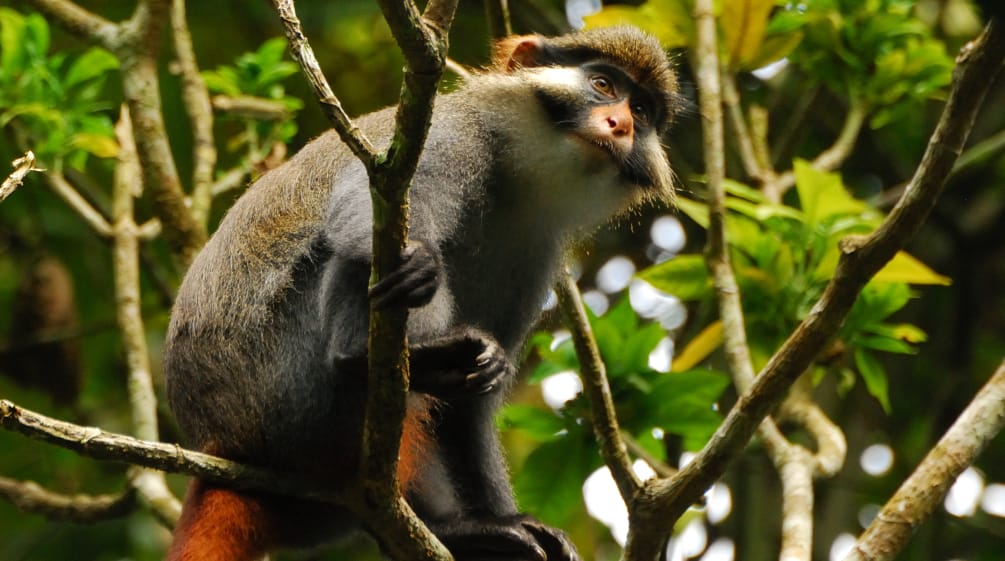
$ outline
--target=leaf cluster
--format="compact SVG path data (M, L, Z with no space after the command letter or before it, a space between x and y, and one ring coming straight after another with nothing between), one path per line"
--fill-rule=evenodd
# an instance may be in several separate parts
M951 78L952 62L940 40L933 38L929 29L912 15L915 0L808 0L778 14L775 26L802 30L803 40L789 57L807 76L822 83L840 96L860 100L874 110L870 123L873 128L879 128L902 116L924 100L941 97Z
M757 367L761 367L794 328L808 315L834 273L840 256L838 241L850 235L868 234L879 225L882 215L862 201L851 196L838 174L821 172L802 160L795 163L796 187L800 208L768 202L760 192L737 182L728 182L726 228L732 260L740 288L749 342ZM839 334L840 357L830 357L839 372L851 372L842 359L845 355L854 357L854 364L871 394L889 411L890 407L884 371L872 352L914 353L913 344L925 340L925 333L912 325L890 323L890 317L907 303L912 295L908 284L948 285L950 281L905 252L900 252L866 287ZM640 272L639 276L659 289L689 302L714 298L710 277L702 255L683 255ZM708 205L691 199L681 199L679 208L700 226L708 228ZM701 345L708 353L715 348L706 341Z
M107 80L119 67L117 59L105 49L93 47L78 55L61 52L49 55L50 31L47 21L38 14L24 15L7 8L0 8L0 127L9 127L15 131L21 144L31 147L41 161L57 169L64 166L83 167L89 157L110 158L118 153L110 113L115 107L106 94L105 87Z
M242 115L234 117L243 125L243 132L228 139L227 146L233 151L248 151L253 154L263 154L275 143L288 143L298 131L296 121L292 119L296 112L303 108L303 101L287 94L282 81L300 71L296 64L284 59L287 51L287 44L284 38L273 38L266 41L255 51L241 54L232 65L222 65L213 70L202 71L201 75L208 89L212 93L236 98L251 97L276 102L286 110L286 117L278 119L264 119Z
M663 435L670 434L680 437L685 449L698 450L704 445L722 421L716 404L729 382L726 374L706 369L675 373L658 372L648 365L650 355L667 334L658 323L641 323L625 297L601 318L589 313L591 327L605 365L621 428L656 458L667 459ZM538 443L515 478L515 487L522 506L553 523L563 522L575 511L582 483L602 462L593 436L590 406L585 396L581 393L555 412L531 405L511 405L504 410L499 420L503 427L519 429ZM581 370L571 339L564 335L537 333L530 342L540 361L530 377L531 383L537 383L554 374ZM550 472L554 477L541 477Z

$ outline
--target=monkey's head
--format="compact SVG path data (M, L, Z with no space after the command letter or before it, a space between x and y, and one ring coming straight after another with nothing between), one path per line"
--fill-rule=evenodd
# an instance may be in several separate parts
M672 198L673 175L660 140L680 108L676 76L665 51L655 38L635 28L623 26L590 30L552 38L535 35L509 37L498 42L494 48L492 72L503 74L514 74L530 80L536 98L555 127L617 166L621 179L638 188L643 198Z

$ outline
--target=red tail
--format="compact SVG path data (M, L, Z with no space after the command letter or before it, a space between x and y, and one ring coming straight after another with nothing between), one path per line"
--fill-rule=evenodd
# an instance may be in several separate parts
M272 537L267 514L260 501L231 490L211 487L195 479L187 494L181 518L175 530L173 542L165 561L258 561L265 555L272 544Z

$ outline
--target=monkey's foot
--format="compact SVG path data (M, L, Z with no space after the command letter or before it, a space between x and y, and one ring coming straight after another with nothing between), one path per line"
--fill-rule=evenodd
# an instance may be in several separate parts
M456 521L448 525L446 531L436 532L436 525L432 526L433 530L458 561L490 561L516 560L527 561L580 561L576 548L563 531L543 525L540 521L525 515L520 515L493 521Z

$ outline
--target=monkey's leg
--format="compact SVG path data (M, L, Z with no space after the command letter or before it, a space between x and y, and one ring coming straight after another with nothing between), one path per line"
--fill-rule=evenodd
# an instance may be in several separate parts
M183 514L175 530L172 544L165 561L258 561L272 545L273 540L269 514L256 499L231 490L213 487L199 480L193 480L185 499Z

